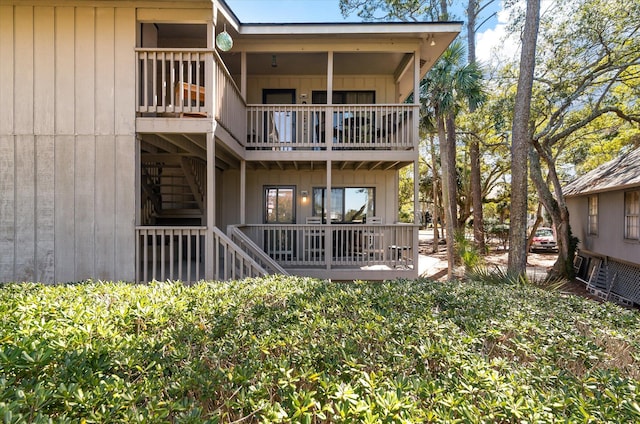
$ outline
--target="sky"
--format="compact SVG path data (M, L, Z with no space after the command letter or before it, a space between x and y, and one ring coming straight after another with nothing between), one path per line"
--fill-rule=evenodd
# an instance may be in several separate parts
M241 22L246 23L283 23L300 22L304 23L319 22L325 23L342 22L359 22L360 18L355 13L345 18L341 14L339 8L339 0L225 0ZM503 55L514 54L516 50L516 42L503 40L508 16L502 9L503 1L501 0L492 3L488 9L478 21L480 23L488 16L494 13L497 14L487 21L478 31L476 41L477 59L487 64L495 60L491 57L491 52L496 49ZM465 0L454 0L454 4L450 12L454 15L452 20L465 21L464 8Z

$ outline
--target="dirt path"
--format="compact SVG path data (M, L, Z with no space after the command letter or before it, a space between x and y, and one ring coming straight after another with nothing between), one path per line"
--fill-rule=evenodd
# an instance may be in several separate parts
M421 240L419 248L420 258L420 267L419 271L421 276L434 281L441 281L446 280L447 276L446 246L440 245L437 253L433 253L433 246L432 242ZM552 252L536 252L534 253L529 253L527 259L527 272L530 278L536 281L542 280L546 277L548 269L551 269L557 258L557 254ZM501 246L491 245L489 254L485 256L485 263L490 267L498 267L502 269L506 268L508 261L508 251L502 249ZM571 294L575 294L596 300L600 300L587 291L584 283L575 280L565 284L560 291Z

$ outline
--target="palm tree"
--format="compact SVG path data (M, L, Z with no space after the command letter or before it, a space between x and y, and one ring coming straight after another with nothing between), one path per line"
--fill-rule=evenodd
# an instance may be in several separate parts
M454 240L454 234L456 230L457 212L456 139L455 118L464 101L475 107L483 101L485 96L481 82L482 74L477 64L465 64L465 47L460 41L454 41L443 54L421 83L421 100L423 115L422 124L428 129L436 129L440 145L443 199L445 215L448 268L448 278L452 278L455 261Z

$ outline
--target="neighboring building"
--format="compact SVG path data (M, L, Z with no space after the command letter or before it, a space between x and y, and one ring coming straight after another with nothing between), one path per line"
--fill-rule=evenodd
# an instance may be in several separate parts
M579 257L576 263L578 270L578 277L602 293L611 293L630 301L640 304L640 148L606 163L577 179L563 188L569 210L571 227L574 235L579 238Z
M223 279L278 272L337 279L381 279L417 276L418 225L398 223L398 171L406 166L418 173L418 101L406 102L419 88L419 81L460 31L462 23L241 24L222 0L167 1L71 0L49 2L1 0L0 17L0 281L68 282L93 278L125 281ZM225 52L215 47L215 38L226 31L233 40L233 49Z

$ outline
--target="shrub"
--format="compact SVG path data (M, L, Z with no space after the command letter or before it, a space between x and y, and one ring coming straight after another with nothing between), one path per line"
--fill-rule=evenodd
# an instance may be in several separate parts
M201 283L190 287L176 282L141 285L90 282L66 286L13 284L0 287L0 415L5 422L315 422L638 422L640 416L639 320L635 311L541 290L531 285L413 281L334 283L294 277L271 276L263 279Z

